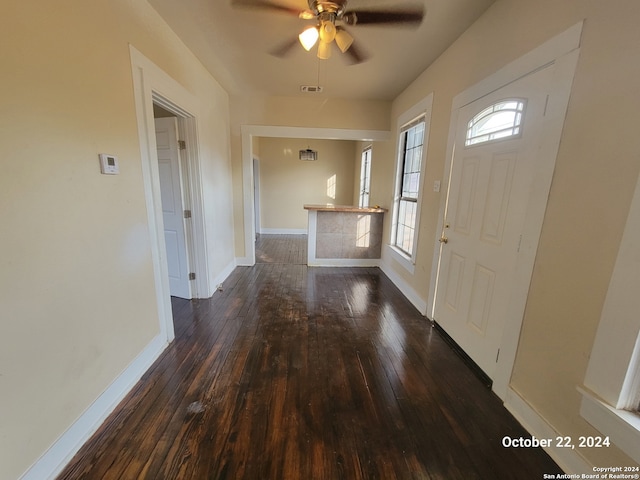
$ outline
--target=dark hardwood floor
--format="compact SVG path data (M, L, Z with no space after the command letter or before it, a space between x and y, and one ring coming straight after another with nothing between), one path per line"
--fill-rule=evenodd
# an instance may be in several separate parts
M299 261L306 237L260 237L258 257L272 262L237 268L210 300L173 300L176 338L128 396L63 471L58 479L429 479L539 479L562 470L540 449L501 447L502 437L528 436L492 394L380 270L373 268L309 268Z
M256 244L256 263L276 263L303 264L307 263L307 235L259 235Z

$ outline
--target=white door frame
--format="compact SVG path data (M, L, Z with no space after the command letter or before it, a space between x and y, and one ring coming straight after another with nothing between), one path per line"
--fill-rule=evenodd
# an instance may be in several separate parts
M390 131L338 129L278 126L241 125L242 147L243 192L244 232L244 257L237 258L237 265L250 266L255 265L255 222L254 199L253 137L297 138L314 139L369 141L388 141L390 137Z
M540 163L533 180L529 205L525 218L520 252L517 259L516 276L513 283L516 294L512 295L500 347L500 353L493 381L493 390L502 400L506 398L515 360L529 286L547 201L550 189L565 116L578 57L583 22L580 22L461 93L454 98L452 105L444 179L443 184L448 186L451 171L456 128L459 109L545 66L556 64L551 86L550 95L541 136ZM436 230L438 234L434 242L433 264L427 308L428 315L433 318L434 313L441 244L438 240L442 231L447 196L446 191L441 200L438 225Z
M136 49L130 45L136 115L138 127L146 205L160 330L160 336L168 342L172 341L175 335L174 330L170 294L158 169L153 110L154 103L175 115L178 119L178 132L187 145L185 153L185 173L183 184L185 204L191 207L192 215L191 228L185 228L190 264L197 276L192 288L192 296L205 295L209 290L209 281L204 218L204 210L199 151L197 118L199 114L199 104L194 96Z
M254 212L255 226L254 239L257 239L257 234L261 233L261 223L260 221L261 215L260 211L261 207L260 200L260 162L259 157L255 156L253 158L253 166L254 196Z

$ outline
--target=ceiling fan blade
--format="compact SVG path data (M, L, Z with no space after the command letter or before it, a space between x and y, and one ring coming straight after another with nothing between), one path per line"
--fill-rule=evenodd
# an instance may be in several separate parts
M401 24L417 26L422 22L424 15L424 8L420 6L403 9L385 10L364 10L348 11L342 16L342 20L348 25Z
M256 9L257 10L267 10L297 16L303 18L307 11L289 7L268 1L252 0L235 0L231 3L233 7Z
M352 65L354 65L362 63L369 59L369 55L365 51L355 44L355 40L350 46L344 53L348 61Z
M279 58L283 58L287 56L296 45L299 44L299 40L297 36L296 36L284 42L270 51L270 54L274 56Z
M366 60L368 57L363 50L354 45L355 38L342 26L337 26L336 29L337 33L335 39L335 41L340 50L346 55L347 61L351 64L359 64Z

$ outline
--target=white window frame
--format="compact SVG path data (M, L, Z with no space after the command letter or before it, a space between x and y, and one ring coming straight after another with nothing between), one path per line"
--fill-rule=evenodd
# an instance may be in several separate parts
M397 123L397 145L395 186L392 219L392 224L389 241L389 248L396 261L410 272L414 273L417 253L417 247L419 238L421 207L423 195L424 180L427 161L427 154L431 121L433 98L433 92L399 116ZM402 185L402 175L404 166L403 135L404 128L420 117L424 117L425 122L419 184L416 206L416 221L411 256L395 245Z
M370 145L363 149L361 159L360 179L359 202L359 207L368 207L370 198L371 169L372 151L372 146Z
M597 333L591 353L583 388L579 387L582 397L580 414L592 425L634 460L640 463L640 451L637 447L640 443L640 342L640 318L637 313L640 309L640 297L637 293L637 288L640 283L640 256L637 249L640 244L640 177L639 177L604 305Z

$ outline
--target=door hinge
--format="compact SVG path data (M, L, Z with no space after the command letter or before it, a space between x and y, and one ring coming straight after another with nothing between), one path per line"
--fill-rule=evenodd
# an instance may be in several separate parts
M191 210L184 210L184 218L187 219L192 218L192 214Z
M498 362L500 351L500 349L498 349L496 357L496 363Z
M180 150L185 150L186 148L186 142L183 140L178 140L178 145Z
M196 274L194 272L190 272L188 276L189 278L189 280L195 280L196 278Z

